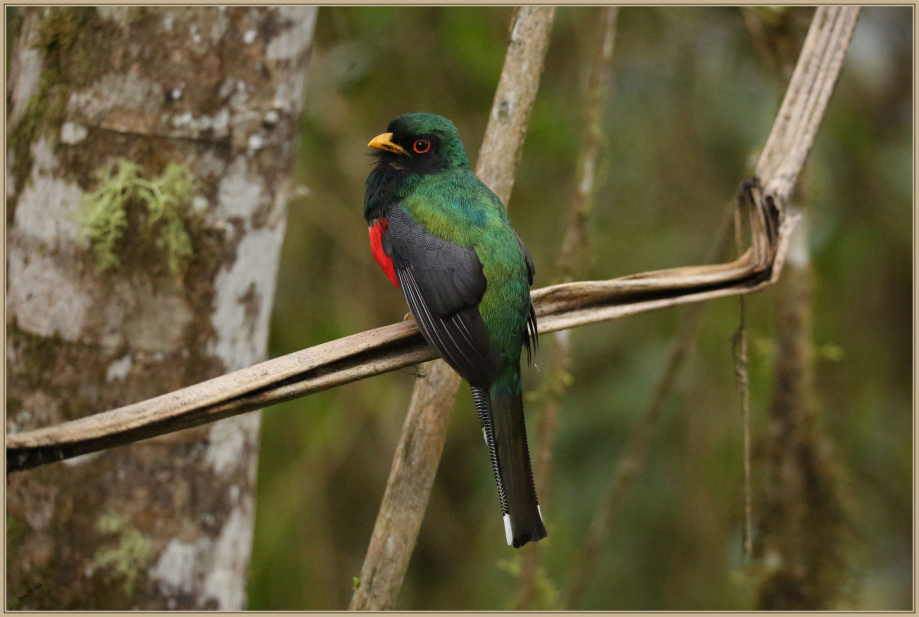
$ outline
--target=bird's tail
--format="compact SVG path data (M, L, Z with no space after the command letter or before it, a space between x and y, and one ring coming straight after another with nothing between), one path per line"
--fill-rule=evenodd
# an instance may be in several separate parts
M488 389L471 386L472 393L489 450L501 501L507 542L517 548L531 541L538 541L547 535L538 504L526 437L519 368L515 367L513 371L506 373Z

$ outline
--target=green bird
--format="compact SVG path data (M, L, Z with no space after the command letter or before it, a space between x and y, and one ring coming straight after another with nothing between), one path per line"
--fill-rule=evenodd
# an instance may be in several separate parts
M424 113L409 113L392 120L386 131L369 142L377 163L367 179L364 214L368 224L373 256L394 285L402 290L421 335L471 387L498 488L508 545L519 547L547 536L538 503L526 439L520 370L521 349L526 346L528 361L538 342L536 317L530 294L535 269L531 255L510 224L508 214L498 198L471 170L468 157L454 124L442 116Z

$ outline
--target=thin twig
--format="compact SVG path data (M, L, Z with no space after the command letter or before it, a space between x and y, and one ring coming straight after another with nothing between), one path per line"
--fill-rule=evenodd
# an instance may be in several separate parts
M747 339L745 325L746 309L744 296L739 296L740 323L732 338L732 348L736 386L741 397L741 402L743 433L744 506L743 545L743 556L748 562L752 557L752 488L751 443L748 364ZM742 220L738 209L734 216L735 227L735 245L738 255L742 250Z
M599 161L605 142L603 127L603 118L610 87L618 8L614 6L602 9L596 51L591 56L586 94L585 125L582 140L582 146L575 174L575 192L571 204L560 250L555 266L557 279L563 282L571 282L583 276L589 266L591 254L587 232L587 221L593 207L600 174ZM537 433L538 437L534 468L536 485L540 493L541 504L544 509L549 495L551 459L557 431L560 402L568 381L571 357L569 330L564 330L556 333L552 340L550 368L543 382L544 402ZM537 573L539 568L541 545L534 543L524 548L517 593L514 603L514 610L526 610L534 606Z
M585 124L581 151L576 170L576 189L571 205L560 251L556 264L556 278L562 282L570 282L581 277L588 266L586 251L587 239L586 223L593 208L600 171L598 161L606 143L603 127L603 119L611 83L613 54L614 50L618 7L613 6L605 8L600 22L599 43L597 52L591 64L586 94Z
M739 296L740 322L732 340L736 386L741 397L742 422L743 426L744 515L743 538L743 556L748 562L752 556L752 527L753 511L752 507L751 460L751 439L749 389L747 339L745 327L745 319L746 315L744 297Z
M442 361L430 363L428 377L416 384L383 499L360 576L360 584L353 594L349 610L385 610L394 608L415 545L445 441L446 430L460 382L459 376ZM508 204L518 164L521 156L529 118L538 88L554 15L554 7L520 7L514 14L509 46L475 172L496 194L504 204Z

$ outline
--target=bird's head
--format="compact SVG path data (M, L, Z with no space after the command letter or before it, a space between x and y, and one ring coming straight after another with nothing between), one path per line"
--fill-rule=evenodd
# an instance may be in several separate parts
M444 169L469 167L469 161L455 125L449 120L439 115L424 113L407 113L393 120L387 128L386 132L375 137L367 146L376 149L374 153L379 164L410 173L425 174L436 173Z

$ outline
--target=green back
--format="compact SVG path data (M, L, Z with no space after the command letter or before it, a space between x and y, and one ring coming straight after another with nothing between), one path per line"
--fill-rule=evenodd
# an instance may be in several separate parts
M530 297L525 259L505 209L497 197L471 170L460 168L445 170L437 174L412 178L403 185L401 207L433 235L461 246L475 248L489 285L478 307L493 340L501 352L505 362L517 364L525 332Z

